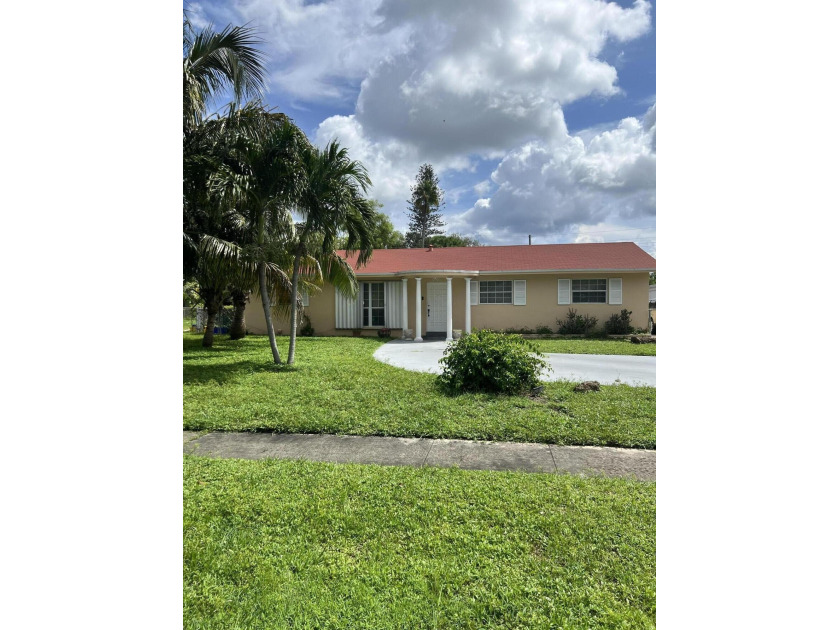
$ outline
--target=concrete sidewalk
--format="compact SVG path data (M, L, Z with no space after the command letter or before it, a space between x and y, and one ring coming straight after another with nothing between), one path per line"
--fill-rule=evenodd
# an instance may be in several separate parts
M588 476L626 477L655 482L656 451L606 447L564 446L531 443L493 442L441 439L296 434L240 433L215 432L205 434L183 431L183 453L188 454L224 458L261 459L267 458L296 459L325 462L414 466L457 467L467 469L494 470L511 470L548 473L565 473Z

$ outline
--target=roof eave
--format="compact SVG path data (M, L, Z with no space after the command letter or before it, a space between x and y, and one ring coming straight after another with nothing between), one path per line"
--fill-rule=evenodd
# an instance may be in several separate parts
M483 275L538 274L581 273L646 273L655 272L656 268L583 268L581 269L551 269L529 270L460 270L438 269L371 272L356 272L355 276L391 276L425 274L466 274Z

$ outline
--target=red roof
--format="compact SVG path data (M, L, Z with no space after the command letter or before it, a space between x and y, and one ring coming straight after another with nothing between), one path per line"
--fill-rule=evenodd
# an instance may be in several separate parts
M656 260L633 242L599 243L464 247L400 249L376 249L367 264L357 271L361 274L391 274L412 271L469 271L492 272L537 271L599 271L603 270L624 271L642 271L655 270ZM357 257L355 253L347 259L354 267ZM339 255L346 256L345 251L339 251Z

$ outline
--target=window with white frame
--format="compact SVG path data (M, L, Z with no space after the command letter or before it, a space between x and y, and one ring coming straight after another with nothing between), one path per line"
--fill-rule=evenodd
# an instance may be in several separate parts
M607 279L581 279L579 280L572 280L572 303L607 303Z
M479 281L479 304L513 304L513 281Z
M364 282L362 286L362 326L385 326L385 282Z

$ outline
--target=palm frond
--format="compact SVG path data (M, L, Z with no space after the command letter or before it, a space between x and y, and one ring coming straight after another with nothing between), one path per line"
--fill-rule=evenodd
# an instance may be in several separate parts
M217 33L211 25L196 34L185 18L184 49L184 115L185 127L197 124L201 121L207 102L216 94L228 88L232 90L235 102L239 103L246 98L260 97L265 84L265 73L264 64L268 57L257 47L262 42L254 28L229 25Z
M321 267L323 275L323 279L331 284L343 295L350 297L355 297L358 293L358 283L354 271L344 258L338 256L334 251L321 258Z

